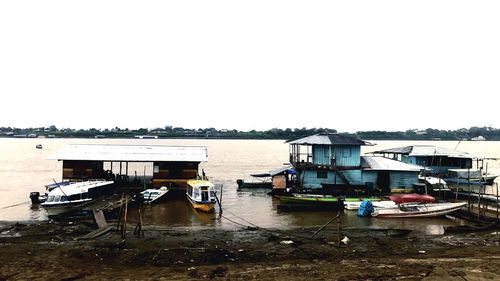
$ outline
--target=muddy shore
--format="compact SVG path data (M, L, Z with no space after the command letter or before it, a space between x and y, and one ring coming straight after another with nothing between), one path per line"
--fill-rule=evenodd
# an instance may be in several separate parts
M441 236L428 236L400 230L368 229L342 229L340 237L335 227L327 228L311 240L312 235L318 228L303 228L283 230L244 228L232 230L175 228L148 226L144 228L144 237L135 237L131 227L124 240L117 232L111 231L97 238L83 239L85 235L95 230L93 223L84 221L68 222L42 222L27 224L5 224L0 226L0 280L103 280L107 279L124 280L178 280L201 279L228 280L452 280L500 280L500 231L496 228L473 233L446 234ZM339 238L347 237L349 243L338 245Z

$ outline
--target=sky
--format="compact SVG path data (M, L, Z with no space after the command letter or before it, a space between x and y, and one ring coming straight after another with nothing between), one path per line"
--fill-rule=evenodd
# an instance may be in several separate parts
M37 127L54 125L66 128L152 128L165 126L249 130L265 130L273 128L330 128L348 132L365 130L454 129L476 126L500 127L500 1L402 1L298 1L294 0L210 1L106 1L25 1L0 1L0 126Z

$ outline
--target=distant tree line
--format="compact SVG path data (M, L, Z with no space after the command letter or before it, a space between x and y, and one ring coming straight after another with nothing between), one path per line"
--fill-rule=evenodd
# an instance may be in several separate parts
M159 138L182 138L237 139L282 139L289 140L296 139L315 134L324 133L337 133L337 130L326 128L288 128L284 129L276 128L264 131L250 130L252 131L244 131L210 128L188 129L180 127L167 126L160 128L149 129L145 128L131 130L127 128L95 129L97 128L83 129L59 128L53 125L48 127L26 128L0 127L0 137L33 137L66 138L134 138L140 136L156 136ZM500 140L500 129L489 127L472 127L468 129L464 128L455 130L446 130L430 129L420 130L416 129L403 131L360 131L353 133L344 132L340 134L352 135L367 140L472 140L470 139Z

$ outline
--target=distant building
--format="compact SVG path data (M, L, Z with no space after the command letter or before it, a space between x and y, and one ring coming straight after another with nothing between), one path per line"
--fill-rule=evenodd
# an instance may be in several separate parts
M470 141L485 141L486 139L486 138L482 136L478 136L470 139L472 140Z
M154 135L136 135L135 138L140 139L158 139L158 136Z

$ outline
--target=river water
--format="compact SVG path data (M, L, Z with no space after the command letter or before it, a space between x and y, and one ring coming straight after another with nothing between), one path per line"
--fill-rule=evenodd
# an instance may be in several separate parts
M282 166L288 159L288 145L281 140L214 140L192 139L34 139L16 139L0 138L0 221L47 221L47 214L42 208L32 207L29 198L29 192L34 191L45 192L44 185L62 178L62 162L46 159L66 144L119 144L207 146L210 161L200 164L212 182L219 186L223 186L223 196L224 218L218 219L216 214L195 213L184 199L172 200L164 204L154 205L147 209L144 216L146 224L186 227L210 227L233 228L243 225L253 225L269 228L286 228L322 225L336 214L327 211L317 212L281 212L276 209L277 201L266 194L269 190L237 190L236 179L241 178L249 180L249 173L265 172ZM407 228L430 234L441 234L444 226L457 224L458 222L445 218L421 219L393 219L359 218L354 212L346 211L343 215L343 227L376 227ZM468 142L440 141L375 141L375 146L362 147L362 153L388 148L416 144L430 144L453 149L458 145L458 150L469 152L474 155L500 158L500 142ZM130 166L130 173L143 175L145 165L148 174L152 165L137 164ZM500 173L500 161L492 161L488 164L489 171ZM35 149L36 144L42 144L43 149ZM132 219L137 215L132 211Z

